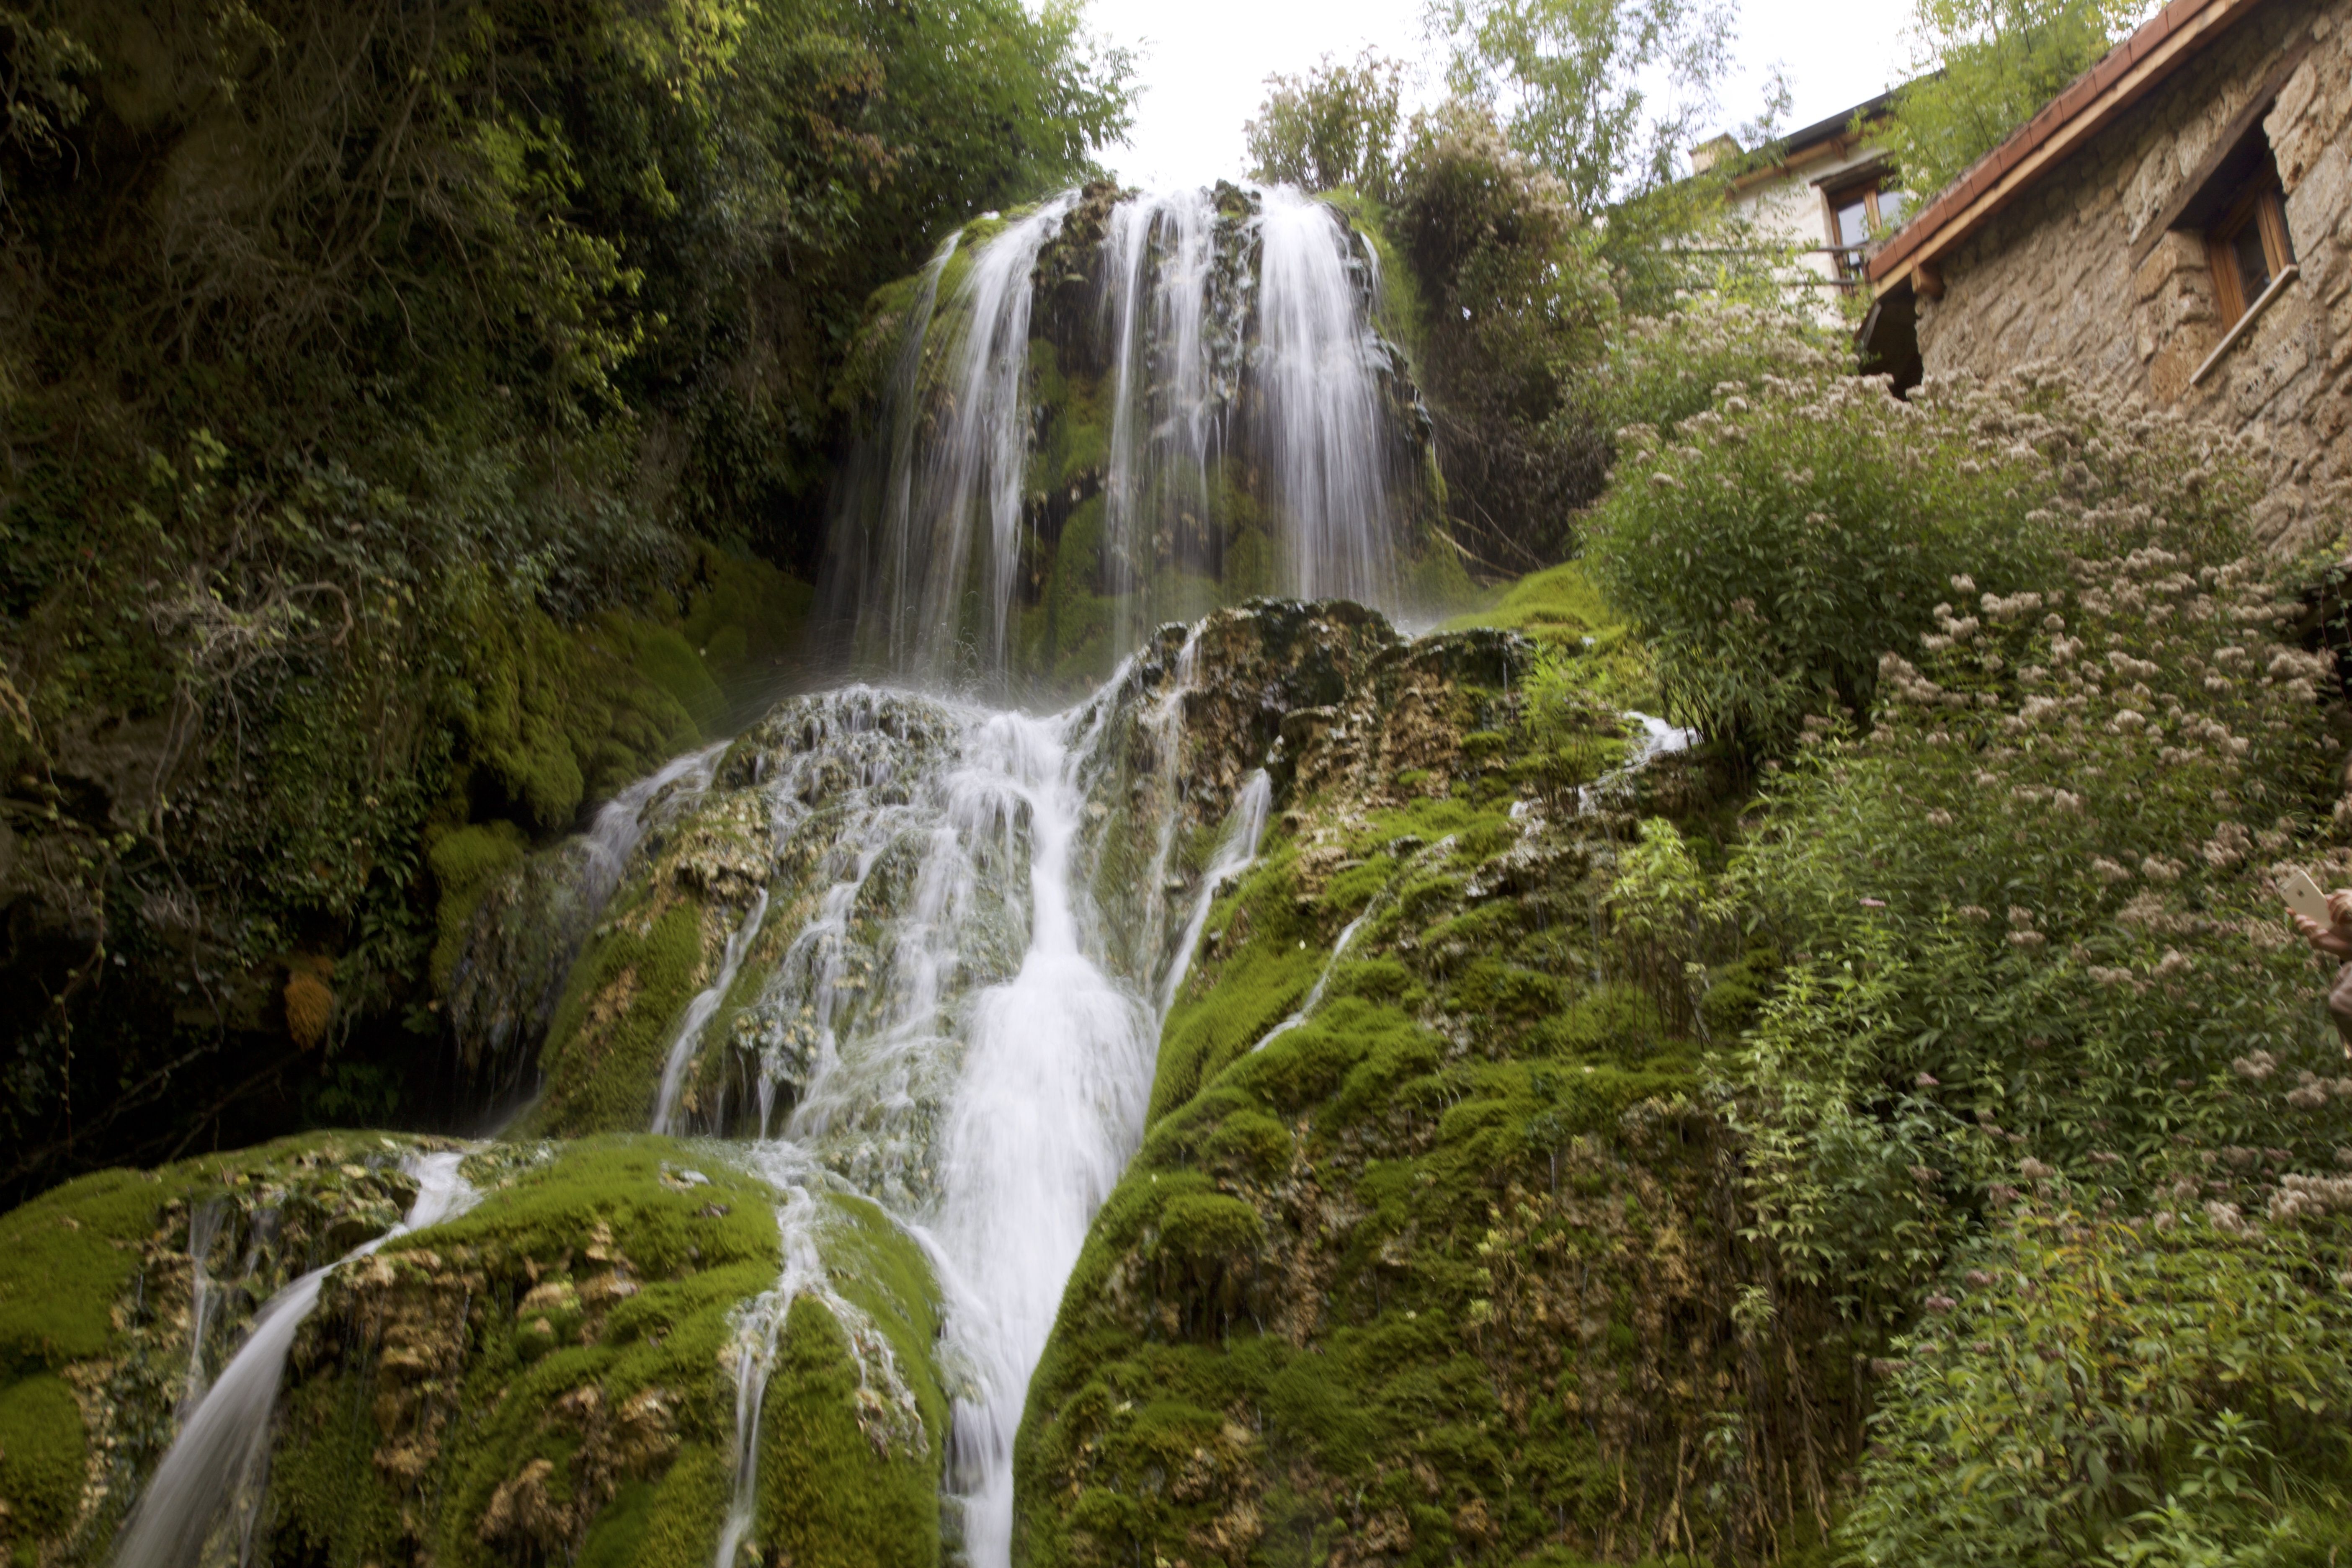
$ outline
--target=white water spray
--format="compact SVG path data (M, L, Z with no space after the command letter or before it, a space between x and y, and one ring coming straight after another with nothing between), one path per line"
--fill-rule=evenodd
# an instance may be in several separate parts
M1311 200L1286 187L1271 187L1263 192L1259 363L1265 444L1279 477L1286 529L1288 590L1304 598L1343 597L1379 606L1392 603L1395 549L1375 356L1381 352L1360 304L1354 269L1360 264L1347 232L1327 204Z
M428 1154L403 1163L419 1182L418 1196L400 1224L330 1265L306 1273L278 1291L257 1311L245 1342L188 1416L126 1521L114 1554L115 1568L188 1568L197 1562L226 1512L240 1564L250 1560L266 1479L269 1430L284 1366L298 1331L314 1310L326 1278L334 1267L373 1253L385 1242L464 1212L480 1196L458 1173L462 1152Z

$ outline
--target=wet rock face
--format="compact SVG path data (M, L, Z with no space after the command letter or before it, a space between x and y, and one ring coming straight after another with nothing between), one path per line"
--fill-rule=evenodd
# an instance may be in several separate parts
M986 712L918 694L852 688L787 700L729 747L709 791L648 834L568 977L543 1059L549 1085L533 1126L558 1136L647 1126L681 1013L723 970L730 942L758 921L689 1060L677 1125L745 1137L782 1128L827 1041L871 1027L904 977L903 924L918 900L949 893L917 886L967 748L986 743ZM1285 765L1285 729L1298 714L1325 712L1356 689L1415 702L1417 670L1442 685L1473 642L1495 669L1527 657L1524 641L1477 634L1407 646L1382 616L1350 603L1254 600L1190 627L1167 626L1086 709L1111 735L1091 753L1087 859L1109 953L1140 989L1166 963L1199 882L1198 856L1221 827L1251 769ZM950 972L935 978L940 1008L1009 976L1019 964L1026 938L1027 822L1008 799L1001 835L976 834L953 875L971 885L953 898L964 921ZM866 1190L893 1201L921 1202L948 1063L909 1063L863 1103L845 1106L836 1169ZM489 910L531 910L530 900L499 888L484 900ZM829 910L846 879L856 880L855 898Z

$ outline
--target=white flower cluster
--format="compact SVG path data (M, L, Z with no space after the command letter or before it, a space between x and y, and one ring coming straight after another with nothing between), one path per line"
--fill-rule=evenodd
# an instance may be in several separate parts
M2299 1071L2297 1087L2285 1095L2286 1103L2296 1108L2307 1110L2324 1107L2332 1097L2352 1101L2352 1077L2326 1078L2307 1070Z
M2335 1213L2352 1213L2352 1176L2332 1176L2290 1173L2283 1176L2269 1203L2269 1217L2275 1222L2290 1221L2305 1215L2321 1216Z

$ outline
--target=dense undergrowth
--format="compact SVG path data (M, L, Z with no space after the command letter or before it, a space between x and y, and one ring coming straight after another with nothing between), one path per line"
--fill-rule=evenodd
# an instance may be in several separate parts
M1739 742L1761 785L1727 876L1683 911L1696 940L1769 939L1786 967L1753 1027L1709 1060L1743 1147L1747 1231L1783 1287L1826 1291L1858 1336L1888 1336L1871 1363L1874 1415L1839 1542L1858 1561L1892 1563L2322 1562L2341 1548L2352 1360L2344 1350L2352 1076L2320 1000L2327 976L2284 920L2276 879L2296 863L2347 881L2337 796L2347 717L2326 619L2331 568L2252 554L2246 465L2231 440L2168 417L2092 404L2061 377L2027 372L1997 385L1932 384L1908 403L1818 374L1753 377L1626 458L1595 532L1598 570L1648 632L1671 704Z
M32 5L0 14L11 108L0 148L0 896L8 911L0 1193L14 1196L104 1158L165 1158L196 1136L245 1142L293 1124L444 1115L453 1096L428 969L489 862L572 825L603 794L755 707L788 671L842 412L834 384L866 293L914 267L950 226L1075 174L1125 115L1122 58L1097 55L1069 10L988 0L886 8L824 0L319 6L189 3L161 7Z

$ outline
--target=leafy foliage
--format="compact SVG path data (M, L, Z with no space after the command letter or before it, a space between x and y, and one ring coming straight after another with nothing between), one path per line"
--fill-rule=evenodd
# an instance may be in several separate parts
M1963 393L1895 400L1883 379L1836 378L1826 356L1812 354L1809 374L1790 379L1762 372L1709 408L1674 425L1664 444L1645 426L1621 430L1622 466L1630 471L1595 514L1588 543L1596 574L1652 641L1670 712L1754 758L1787 746L1806 714L1866 716L1874 699L1879 654L1918 635L1956 573L1980 569L1990 593L2020 589L2052 571L2059 541L2035 516L2046 508L2150 471L2120 434L2045 419L2017 422ZM2185 525L2210 513L2212 503L2189 498ZM2056 394L2038 388L2031 397L2046 405Z
M197 1060L229 1061L226 1092L278 1080L297 1062L277 1013L282 965L332 960L338 1016L325 1041L406 1061L438 1027L423 990L436 893L423 851L442 830L504 819L542 834L725 715L726 700L773 678L770 637L798 613L795 590L747 554L807 570L836 425L830 390L866 293L915 265L950 225L1073 174L1125 119L1125 56L1097 47L1071 6L990 0L874 7L842 0L375 4L325 8L262 3L184 5L133 26L112 7L0 10L11 119L0 133L1 393L9 413L0 500L0 774L28 846L0 875L11 924L6 1182L178 1138L217 1103L166 1104L174 1079ZM284 1125L283 1099L247 1134Z
M1272 76L1257 116L1244 125L1244 141L1257 180L1292 184L1311 192L1347 187L1381 203L1394 200L1403 131L1401 100L1404 66L1368 47L1352 65L1338 64L1327 54L1315 70L1303 76Z
M1934 1297L1926 1322L1900 1343L1846 1536L1862 1564L2169 1564L2320 1562L2345 1545L2347 1498L2336 1480L2347 1468L2343 1415L2352 1396L2352 1364L2341 1348L2352 1327L2352 1300L2330 1276L2326 1247L2294 1228L2235 1235L2196 1213L2134 1222L2082 1214L2058 1202L2024 1203L1993 1224L1956 1295Z
M2352 1375L2343 1347L2345 1214L2352 1212L2352 1078L2314 999L2318 975L2278 909L2273 877L2290 856L2348 858L2314 841L2335 791L2336 666L2307 647L2297 570L2246 556L2252 489L2235 440L2132 410L2113 413L2047 374L1927 386L1907 406L1815 369L1727 381L1661 446L1636 429L1592 548L1617 603L1665 606L1646 618L1669 703L1761 761L1765 781L1723 885L1682 876L1660 833L1654 881L1696 938L1726 897L1778 961L1759 1012L1713 1058L1743 1150L1746 1233L1772 1261L1765 1303L1818 1291L1875 1361L1874 1439L1839 1543L1865 1563L2319 1563L2336 1542L2347 1457L2334 1434ZM1695 355L1661 345L1661 365L1733 363L1739 332Z
M1905 187L1923 197L1945 187L2097 60L2143 8L2123 0L1916 0L1912 27L1916 51L1909 82L1897 93L1882 135Z
M1712 108L1712 89L1727 70L1736 19L1732 8L1701 0L1433 0L1429 17L1450 40L1449 82L1459 95L1495 104L1513 143L1561 180L1572 209L1592 215L1629 196L1674 181L1679 155Z
M1416 121L1392 218L1397 241L1418 282L1427 317L1419 370L1431 397L1454 533L1489 572L1520 572L1559 557L1570 514L1597 492L1606 459L1600 434L1570 407L1571 398L1600 353L1615 306L1595 253L1596 237L1572 208L1561 182L1514 150L1485 111L1458 102Z

